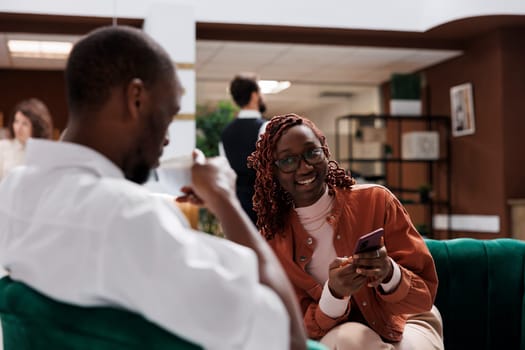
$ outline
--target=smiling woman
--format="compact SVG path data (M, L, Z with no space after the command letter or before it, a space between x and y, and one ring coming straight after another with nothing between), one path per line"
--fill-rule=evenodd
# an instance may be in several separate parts
M258 215L258 226L280 260L295 288L309 337L319 340L331 349L394 349L411 348L416 344L418 349L443 349L441 318L433 304L437 288L437 278L432 258L422 238L415 229L406 211L390 191L380 185L357 185L330 156L324 135L310 120L294 114L272 117L249 160L249 165L256 170L254 207ZM371 250L354 251L359 238L378 229L385 233Z

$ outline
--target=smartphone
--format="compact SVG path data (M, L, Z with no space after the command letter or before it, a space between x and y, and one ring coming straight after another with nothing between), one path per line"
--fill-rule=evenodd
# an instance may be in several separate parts
M379 228L359 238L354 251L354 254L356 254L368 251L376 250L381 247L381 239L384 234L384 228Z

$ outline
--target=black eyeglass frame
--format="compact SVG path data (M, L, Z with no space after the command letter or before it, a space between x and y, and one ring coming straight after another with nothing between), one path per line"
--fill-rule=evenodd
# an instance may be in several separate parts
M326 159L326 156L325 152L324 147L320 146L322 147L318 147L312 148L307 150L301 154L293 155L274 161L274 165L283 173L293 173L299 168L301 159L311 166L317 165ZM292 158L297 159L297 162L293 169L289 170L283 170L282 165L280 162L288 158ZM319 160L313 163L307 159L306 154L315 152L320 151L321 156Z

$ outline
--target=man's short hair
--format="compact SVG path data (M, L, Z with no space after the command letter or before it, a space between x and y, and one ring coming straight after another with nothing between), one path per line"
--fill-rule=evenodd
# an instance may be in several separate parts
M251 96L253 92L259 92L259 88L257 82L257 77L254 75L238 75L230 82L230 92L235 102L238 106L242 108L250 102Z
M69 109L73 112L88 111L93 112L98 111L103 104L109 99L111 88L127 85L133 78L140 78L148 89L161 78L170 75L175 76L173 65L166 51L146 34L139 29L123 26L117 27L105 27L94 30L76 44L71 52L67 62L65 74Z

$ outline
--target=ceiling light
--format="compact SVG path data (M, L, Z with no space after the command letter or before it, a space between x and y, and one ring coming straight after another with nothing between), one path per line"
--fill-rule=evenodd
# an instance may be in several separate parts
M290 87L292 82L288 81L264 80L259 80L258 83L260 89L263 94L275 94L280 92Z
M47 41L25 40L8 40L7 44L10 52L13 57L37 58L58 59L66 59L74 43L59 41Z

